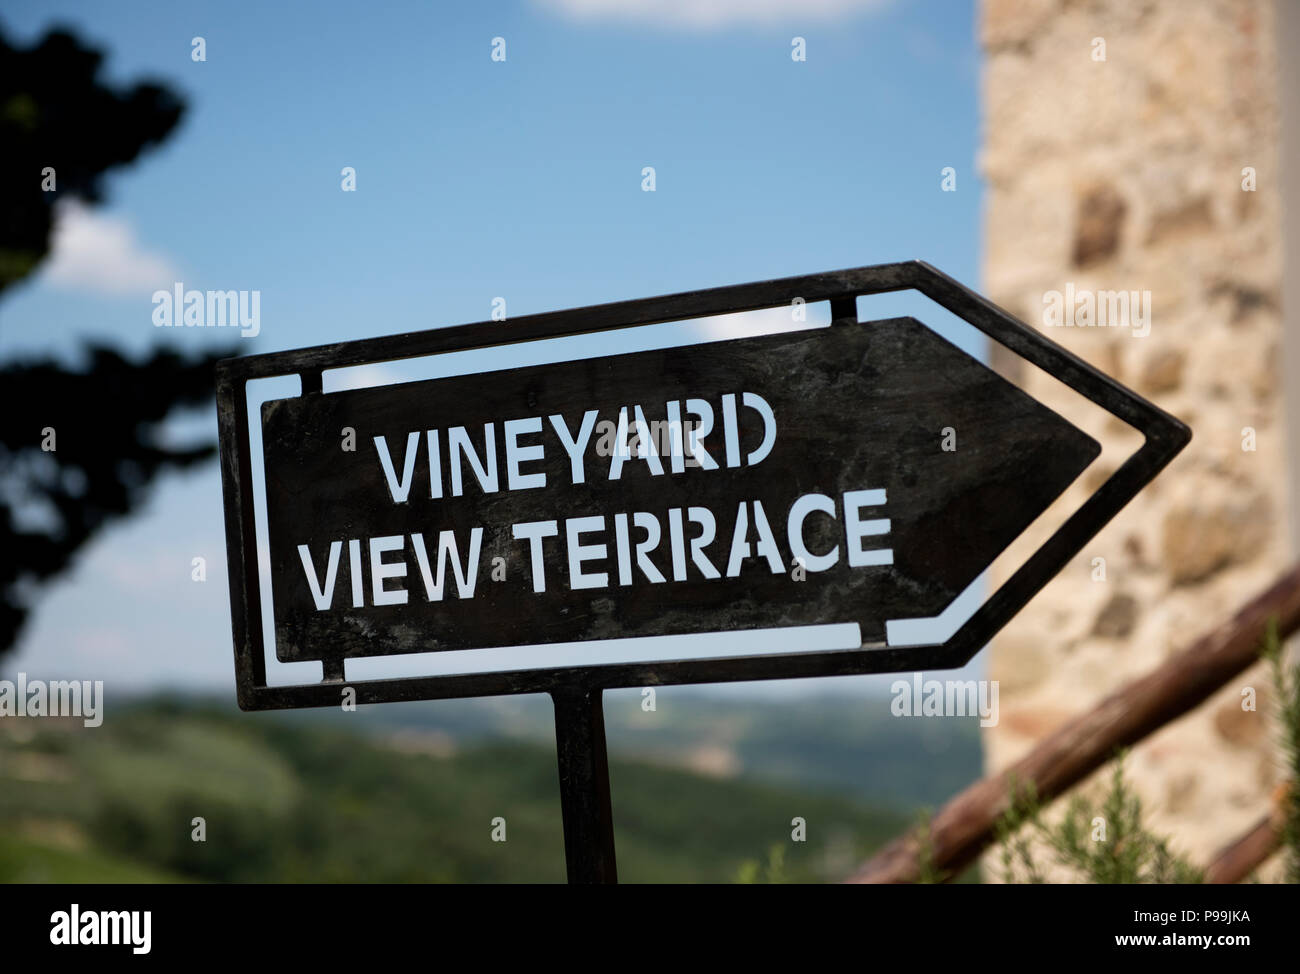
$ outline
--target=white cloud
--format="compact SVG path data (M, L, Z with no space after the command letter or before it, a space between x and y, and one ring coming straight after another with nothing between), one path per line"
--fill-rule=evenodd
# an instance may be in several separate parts
M79 202L70 200L61 203L56 212L50 256L43 269L44 279L56 286L110 296L148 294L158 289L169 289L180 276L168 258L141 249L132 226L121 218L97 213Z
M573 18L582 21L617 20L650 23L663 27L705 30L735 25L770 25L782 23L805 23L835 21L859 13L880 10L892 0L538 0L539 4Z
M432 377L427 364L422 370L420 359L413 363L405 362L377 363L348 367L326 374L323 386L324 391L332 392L361 389L403 383Z
M754 311L733 313L702 318L691 322L687 327L705 340L720 340L768 335L825 326L830 320L828 305L823 302L804 307L805 321L796 321L791 305Z

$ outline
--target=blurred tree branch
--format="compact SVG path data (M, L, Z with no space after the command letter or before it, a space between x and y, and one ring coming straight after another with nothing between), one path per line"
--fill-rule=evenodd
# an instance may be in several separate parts
M11 647L29 611L36 586L65 570L78 550L112 520L140 507L153 480L164 470L185 468L215 455L214 443L172 448L159 437L161 423L180 406L198 406L212 397L214 354L186 360L171 350L156 351L141 363L130 362L111 349L92 346L89 370L77 373L51 360L15 363L0 367L0 407L6 420L0 430L0 548L6 555L0 562L0 648Z
M105 171L133 162L144 149L162 141L174 131L185 110L180 97L160 84L149 81L118 91L97 80L104 56L63 30L53 30L31 48L16 48L0 33L0 171L3 175L4 205L0 212L0 294L33 271L48 252L55 202L72 195L91 203L102 202ZM54 169L53 190L42 172L47 168Z
M0 365L0 552L0 655L12 647L34 602L38 586L68 569L77 551L112 520L126 516L142 504L151 483L165 470L187 468L214 455L212 442L180 447L167 445L160 436L163 421L181 407L201 405L213 396L213 364L230 351L182 356L171 350L159 350L134 363L104 344L90 346L88 368L74 370L50 358ZM146 149L168 138L185 112L182 98L159 83L147 82L117 90L99 79L104 54L83 44L68 31L55 29L29 48L14 47L0 32L0 153L0 295L33 272L48 253L57 200L72 195L93 204L104 199L103 180L106 171L132 162Z

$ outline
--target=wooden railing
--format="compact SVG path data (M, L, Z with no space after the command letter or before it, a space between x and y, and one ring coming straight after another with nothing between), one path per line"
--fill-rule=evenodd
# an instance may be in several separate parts
M996 824L1009 807L1013 780L1019 790L1031 783L1039 800L1045 804L1112 759L1116 753L1198 706L1228 681L1256 663L1269 621L1274 619L1282 639L1300 629L1300 568L1298 564L1229 620L1140 679L1134 681L1041 740L1026 756L999 774L982 779L953 798L930 820L928 838L933 868L953 877L977 858L994 840ZM1206 872L1210 882L1236 882L1276 847L1275 813L1268 814L1251 832L1220 852ZM848 880L857 883L915 883L920 873L918 836L911 832L886 845Z

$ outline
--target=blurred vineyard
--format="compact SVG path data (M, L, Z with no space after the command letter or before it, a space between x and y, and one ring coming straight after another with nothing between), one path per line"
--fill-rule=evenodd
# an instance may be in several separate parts
M377 724L356 713L355 723L239 713L211 702L154 698L116 710L100 728L88 729L75 720L9 718L0 723L0 882L220 881L227 882L561 882L565 876L553 745L527 711L509 734L479 713L477 729L466 719L447 729ZM789 775L782 781L690 769L668 734L649 752L634 745L636 733L611 720L613 794L621 880L635 882L731 882L754 875L754 863L783 845L781 878L791 881L835 880L914 819L916 804L896 795L886 804ZM946 776L978 773L978 751L964 746L931 757L931 777L943 788ZM787 752L804 747L833 756L836 742L801 736L797 723L780 738ZM750 754L723 706L707 710L740 754ZM791 818L807 821L807 842L790 842ZM506 842L492 842L492 821L505 818ZM767 746L777 767L799 763ZM685 727L707 724L703 708L697 717L676 722ZM195 818L202 818L206 841L194 841Z

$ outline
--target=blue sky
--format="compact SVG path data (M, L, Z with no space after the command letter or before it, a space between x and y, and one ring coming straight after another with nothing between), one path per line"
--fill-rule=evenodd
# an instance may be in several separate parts
M971 3L840 0L674 0L661 4L583 0L463 5L418 3L347 4L3 2L0 17L11 40L28 43L59 22L108 52L107 75L117 83L157 76L184 94L190 111L169 143L109 178L107 206L66 214L56 252L44 270L0 301L0 358L49 352L71 360L87 338L139 353L162 341L185 347L235 341L231 330L153 328L150 294L159 287L260 290L262 331L239 351L267 351L487 319L494 296L506 298L509 316L921 256L968 284L979 286L978 61ZM68 575L47 589L7 669L95 679L108 666L120 686L232 687L219 476L215 463L160 482L146 511L104 533ZM215 433L215 415L205 410L176 429ZM194 556L207 557L208 582L189 580ZM941 192L941 169L956 169L957 192ZM356 168L356 193L339 189L344 166ZM790 59L794 36L806 38L807 61ZM641 191L644 166L656 168L656 192ZM194 36L205 39L207 61L190 60ZM493 37L505 38L506 61L490 59ZM881 314L912 310L893 298ZM828 689L809 681L780 692Z

